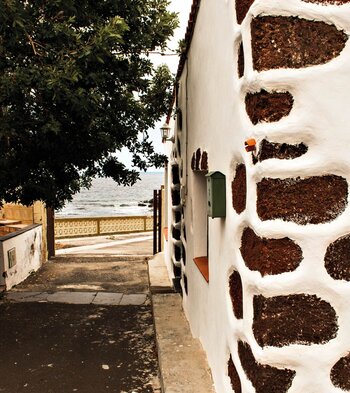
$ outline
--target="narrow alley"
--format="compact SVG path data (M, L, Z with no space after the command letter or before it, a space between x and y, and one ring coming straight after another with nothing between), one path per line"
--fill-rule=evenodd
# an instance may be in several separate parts
M173 292L161 258L150 262L152 242L148 234L136 235L120 235L107 238L72 239L60 240L56 257L22 283L3 295L0 304L0 352L7 355L0 357L0 392L13 393L65 393L72 392L91 393L158 393L162 392L177 393L213 393L211 379L204 353L198 341L193 339L181 308L181 296ZM149 275L149 263L152 268L153 273Z
M86 247L75 255L63 255L44 265L38 273L32 275L23 283L8 293L0 305L0 328L2 335L0 346L0 352L7 355L0 358L0 392L16 393L21 392L39 393L74 392L160 392L158 364L148 282L147 259L133 251L133 246L143 250L143 254L149 254L149 239L136 243L128 244L129 250L119 245L118 253L123 255L106 257L105 249L100 248L99 255L88 256ZM73 251L78 252L80 243L75 242Z

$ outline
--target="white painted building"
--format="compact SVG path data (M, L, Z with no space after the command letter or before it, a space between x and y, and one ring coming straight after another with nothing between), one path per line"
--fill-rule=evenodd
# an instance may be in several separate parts
M26 227L15 232L0 236L0 286L7 290L9 290L23 281L32 273L36 271L41 267L43 262L42 257L42 226L38 224L33 224Z
M267 0L214 0L194 0L186 37L186 50L180 61L173 112L168 118L176 140L167 143L169 162L166 181L168 210L167 214L168 240L164 246L169 275L182 287L184 308L194 336L199 338L206 352L217 392L275 393L332 393L350 390L350 308L348 304L350 297L350 211L348 205L348 182L350 178L349 134L350 74L350 3L346 0L291 0L287 2ZM207 173L218 171L226 177L225 198L226 216L214 218L208 217Z

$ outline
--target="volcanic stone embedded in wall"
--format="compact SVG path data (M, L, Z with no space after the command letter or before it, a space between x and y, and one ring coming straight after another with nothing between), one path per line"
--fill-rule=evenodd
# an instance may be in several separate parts
M175 277L181 277L181 267L179 267L174 264L173 265L173 273Z
M174 189L171 191L172 205L175 206L176 206L180 204L180 191L178 189Z
M236 9L236 15L237 21L240 25L241 24L245 17L251 6L254 2L254 0L236 0L236 5L235 3Z
M177 210L174 215L175 223L179 223L181 220L181 212Z
M201 154L201 150L202 149L198 148L195 153L195 170L200 170L200 166Z
M345 4L350 2L350 0L304 0L302 1L313 3L323 4L328 5L340 5Z
M254 313L253 330L255 338L260 346L271 346L280 347L292 344L302 344L306 345L317 344L323 344L336 337L338 328L337 321L337 316L335 311L329 303L319 298L315 295L297 294L298 295L279 296L267 298L261 295L255 296L253 301L254 307Z
M325 267L328 273L333 279L350 281L350 234L340 238L335 241L328 246L325 257Z
M234 314L237 319L242 319L243 317L243 292L242 283L240 275L237 271L234 271L231 275L229 281L229 286L230 296L233 308Z
M208 153L205 151L202 153L200 148L198 148L195 153L194 152L191 161L191 168L194 172L195 171L207 172L208 168Z
M333 367L331 371L331 379L333 384L337 387L346 391L350 391L350 353L346 356L341 358Z
M174 245L174 250L175 260L179 262L181 259L181 249L178 245Z
M179 166L177 165L172 165L171 169L172 171L172 181L174 185L175 183L175 185L180 183L179 170Z
M240 393L242 392L240 379L237 371L232 359L232 358L231 354L228 363L228 375L230 379L232 388L233 388L234 392L235 393Z
M181 234L180 230L174 227L172 227L172 237L177 240L180 240L180 236Z
M346 179L342 177L334 175L328 175L326 176L316 176L305 179L297 178L277 179L265 178L257 184L257 212L260 219L265 220L281 219L285 221L292 221L302 225L309 224L318 224L328 222L333 220L341 214L345 209L347 204L348 186Z
M264 365L257 362L250 347L247 343L239 342L238 345L238 352L242 367L247 377L253 385L257 393L283 393L287 392L291 385L296 373L294 370L286 369L280 369L268 365Z
M259 148L258 157L257 157L260 162L265 160L274 158L279 159L294 159L299 157L303 155L308 151L308 147L303 143L298 144L294 145L285 143L278 143L270 142L264 138L261 143Z
M236 168L236 172L234 180L232 182L232 201L233 207L238 214L242 213L246 207L246 187L247 189L246 182L246 168L244 164L239 164Z
M244 52L243 43L241 42L239 46L238 57L238 74L239 78L243 77L244 73Z
M191 161L191 169L194 171L196 167L196 157L195 153L193 153Z
M279 68L299 68L326 63L339 55L346 43L347 39L347 35L342 31L337 29L336 26L319 21L314 21L303 19L296 17L272 16L264 16L253 19L251 28L252 40L252 49L253 65L254 69L260 71Z
M268 92L264 90L259 91L261 92L253 93L247 93L245 100L246 110L251 122L255 125L260 122L275 122L279 120L283 117L289 114L293 106L294 101L292 95L288 92Z
M290 239L286 237L281 239L272 239L262 238L256 235L254 231L250 228L246 228L243 232L240 250L245 263L250 270L259 271L262 276L278 274L295 270L299 265L302 259L302 251L300 247Z
M204 150L201 157L200 170L203 171L207 171L208 169L208 153L205 151Z
M186 274L184 274L183 277L184 283L184 287L186 295L188 295L188 282Z

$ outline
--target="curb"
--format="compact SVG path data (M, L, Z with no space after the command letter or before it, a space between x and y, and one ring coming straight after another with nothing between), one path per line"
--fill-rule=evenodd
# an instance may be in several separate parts
M211 376L205 353L198 339L193 338L186 318L182 306L182 299L180 294L174 292L169 279L164 261L164 255L161 253L156 255L153 259L149 261L149 274L152 306L160 371L160 382L163 393L215 393Z

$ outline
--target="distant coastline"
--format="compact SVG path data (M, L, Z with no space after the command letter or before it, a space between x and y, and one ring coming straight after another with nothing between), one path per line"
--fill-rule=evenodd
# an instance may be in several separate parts
M118 186L113 180L108 178L94 179L89 190L83 189L80 193L76 194L71 202L67 203L65 207L60 211L56 211L55 215L59 218L90 217L125 216L137 216L152 215L153 213L150 202L153 197L153 189L159 189L163 183L164 176L164 172L149 172L140 174L141 180L131 187Z

